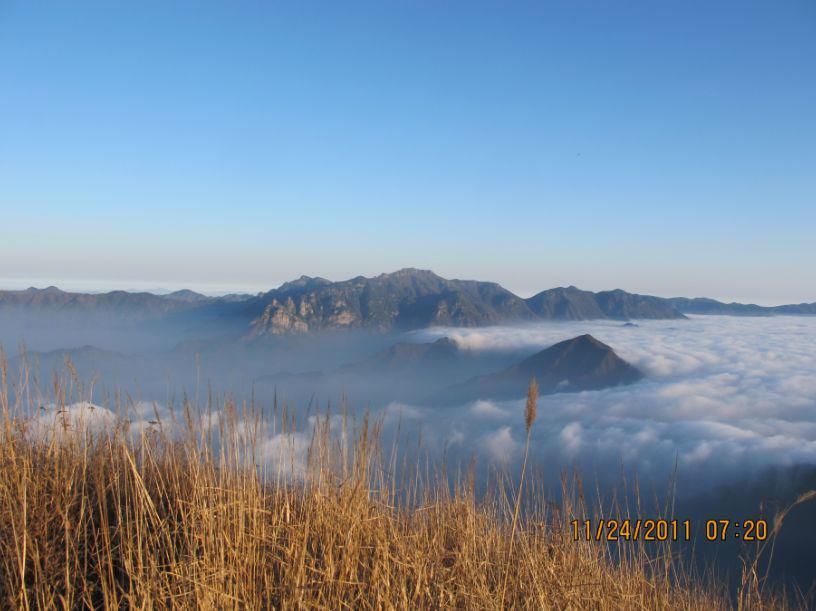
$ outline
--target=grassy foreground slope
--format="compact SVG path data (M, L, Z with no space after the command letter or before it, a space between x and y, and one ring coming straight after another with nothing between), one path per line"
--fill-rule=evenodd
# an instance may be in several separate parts
M0 442L0 608L217 608L424 609L428 608L719 609L733 606L725 592L688 573L669 549L627 544L615 560L605 544L573 541L567 524L571 517L584 515L585 508L566 499L556 507L538 500L534 477L525 490L530 506L522 513L509 546L515 499L495 492L477 499L469 476L450 486L440 483L449 479L399 460L379 446L377 427L364 422L334 433L328 418L314 426L308 448L282 430L272 441L257 434L260 420L228 404L216 420L195 418L188 409L177 419L186 433L168 435L169 423L153 422L134 430L123 416L104 431L85 426L67 409L55 408L52 428L43 431L41 418L18 417L3 391ZM748 572L737 604L744 608L780 607L782 602L765 596Z

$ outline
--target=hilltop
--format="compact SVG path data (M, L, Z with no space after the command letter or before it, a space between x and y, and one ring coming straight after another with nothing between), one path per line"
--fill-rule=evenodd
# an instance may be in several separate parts
M542 394L600 389L633 383L643 378L642 372L617 355L612 348L588 334L585 334L553 345L499 372L479 376L449 388L440 395L445 402L459 402L478 399L507 399L518 398L532 378L536 379Z

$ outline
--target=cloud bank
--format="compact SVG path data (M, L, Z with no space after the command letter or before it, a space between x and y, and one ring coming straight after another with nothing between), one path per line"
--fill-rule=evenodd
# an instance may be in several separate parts
M610 321L557 323L475 329L437 328L415 334L425 341L448 335L466 349L478 351L536 351L569 337L588 332L614 348L619 355L644 370L648 379L635 385L599 391L544 396L540 399L538 420L533 430L531 452L540 463L559 468L575 464L601 475L624 467L636 469L639 474L664 478L677 465L681 478L692 484L706 486L756 472L764 467L816 462L816 318L795 317L745 318L708 316L682 321L645 321L632 328ZM523 399L495 403L483 400L441 412L426 411L427 423L441 433L447 426L467 448L481 448L485 457L506 464L524 438Z

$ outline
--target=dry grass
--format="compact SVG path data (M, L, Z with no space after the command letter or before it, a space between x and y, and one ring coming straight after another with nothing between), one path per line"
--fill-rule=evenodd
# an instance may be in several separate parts
M724 591L690 574L669 548L626 544L618 556L601 543L573 542L567 520L586 511L569 493L556 507L543 501L533 477L525 489L525 511L518 517L516 500L501 493L502 486L477 499L472 475L448 486L448 478L404 465L397 469L393 453L381 451L377 426L362 421L345 437L332 434L327 421L314 429L305 477L292 479L288 469L259 459L256 415L227 404L217 426L208 430L182 408L183 435L162 434L160 422L135 434L122 425L94 435L79 423L56 420L50 435L32 431L30 417L17 416L4 381L2 391L3 429L0 441L0 608L301 608L350 609L501 608L511 608L616 609L719 609L733 606ZM755 579L743 587L738 604L744 608L780 607L783 601L768 597ZM71 393L55 382L54 394L63 408ZM517 524L513 546L508 545L514 520Z

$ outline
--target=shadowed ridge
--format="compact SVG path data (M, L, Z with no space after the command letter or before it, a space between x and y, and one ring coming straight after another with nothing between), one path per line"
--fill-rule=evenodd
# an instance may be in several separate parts
M441 392L441 400L446 403L463 402L478 399L507 399L521 397L531 378L536 378L541 394L595 390L632 383L642 379L643 375L639 370L618 356L612 348L588 334L560 342L541 351L500 372L479 376Z
M785 315L816 315L816 302L810 303L789 304L776 306L762 306L754 304L746 304L733 302L727 303L708 298L688 298L676 297L667 300L681 312L698 315L762 316Z
M671 303L662 298L625 292L619 289L594 293L571 286L545 290L527 299L526 302L533 312L544 319L563 320L577 320L610 319L627 320L631 318L640 319L682 319L686 317Z
M560 287L543 291L526 300L529 307L539 316L543 318L557 320L584 320L604 318L606 317L596 301L594 293L581 290L573 286L565 287Z

